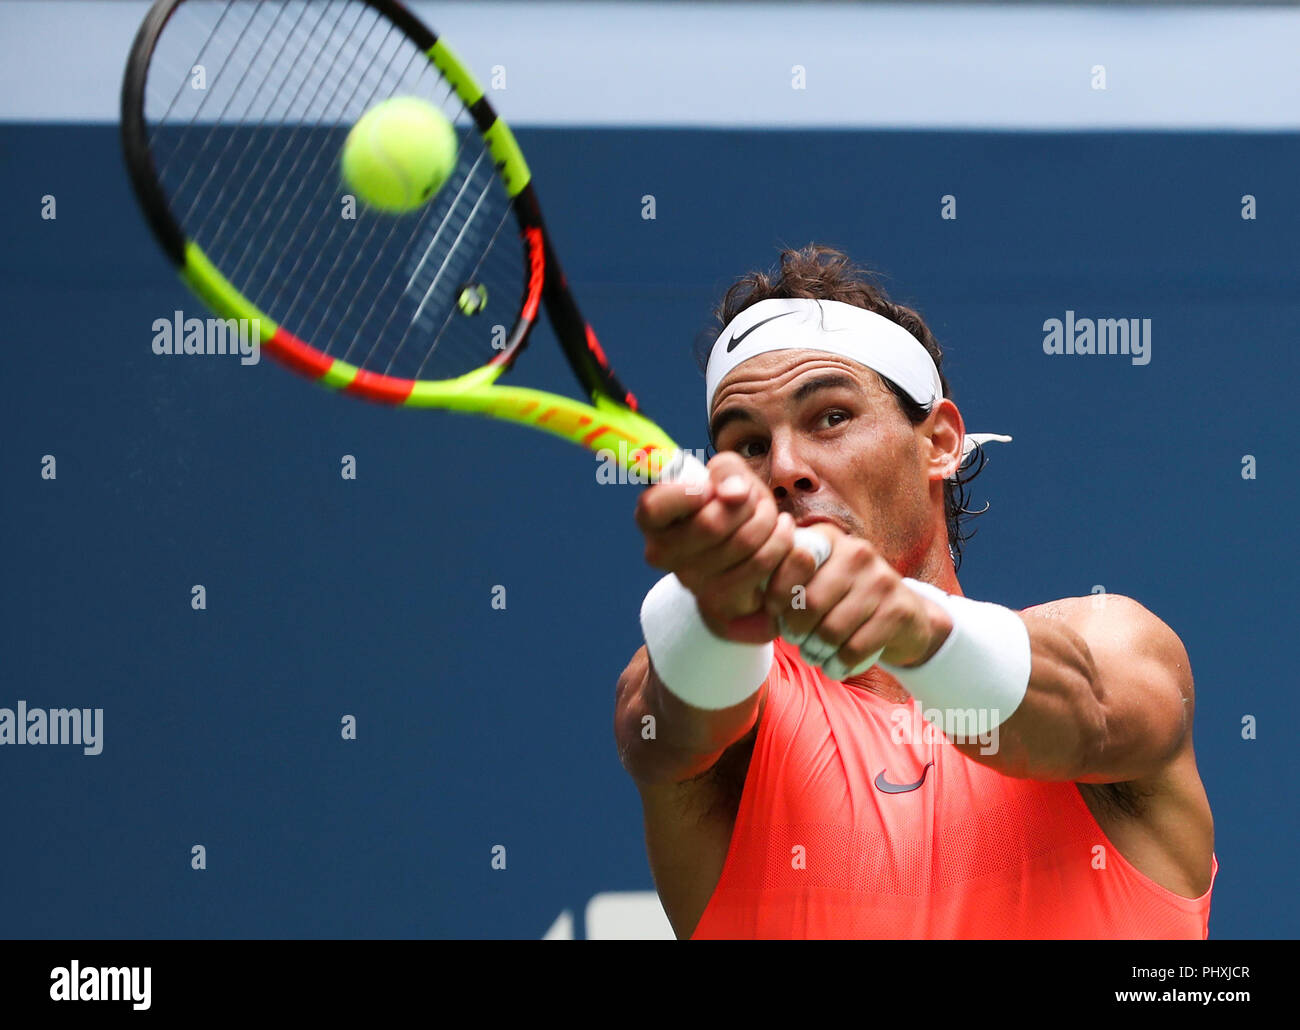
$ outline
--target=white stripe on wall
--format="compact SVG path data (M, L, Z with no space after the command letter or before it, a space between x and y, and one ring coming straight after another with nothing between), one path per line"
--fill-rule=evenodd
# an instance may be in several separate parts
M495 67L505 71L506 89L490 92L494 105L515 125L832 128L1097 129L1125 128L1296 130L1300 121L1300 8L1124 7L919 4L622 3L413 3L417 12L456 49L485 83ZM115 121L124 57L147 4L138 0L13 0L0 4L0 121ZM1105 66L1106 90L1093 89L1094 66ZM791 88L797 65L804 69L806 89Z

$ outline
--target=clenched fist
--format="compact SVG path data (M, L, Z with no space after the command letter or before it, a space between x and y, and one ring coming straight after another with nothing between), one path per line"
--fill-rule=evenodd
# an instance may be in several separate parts
M783 638L799 647L807 663L821 666L832 679L845 679L873 656L891 665L910 666L922 663L935 652L952 629L951 617L936 603L912 590L870 541L851 536L829 523L818 523L816 529L832 539L830 557L814 571L812 560L801 550L790 555L777 567L765 592L764 605L770 617L781 620Z
M735 452L723 452L708 462L709 481L700 484L658 483L641 494L635 518L645 538L645 560L652 566L674 574L695 595L702 619L714 635L740 643L764 643L780 635L777 619L766 610L764 585L793 549L795 525L790 515L779 512L773 493ZM807 564L810 570L814 560L808 555ZM806 556L800 549L793 554Z

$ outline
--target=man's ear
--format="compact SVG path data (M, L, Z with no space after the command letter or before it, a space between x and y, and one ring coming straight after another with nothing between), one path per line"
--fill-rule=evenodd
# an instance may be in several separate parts
M964 421L958 408L951 400L944 398L939 401L922 426L928 448L925 459L931 479L944 480L954 475L961 464L965 430Z

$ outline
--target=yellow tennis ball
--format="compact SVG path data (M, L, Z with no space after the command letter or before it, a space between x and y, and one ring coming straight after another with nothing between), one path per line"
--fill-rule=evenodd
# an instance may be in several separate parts
M435 105L416 97L393 97L367 110L349 132L342 150L342 172L345 183L368 205L392 213L412 211L422 205L442 187L456 166L458 142L453 124Z

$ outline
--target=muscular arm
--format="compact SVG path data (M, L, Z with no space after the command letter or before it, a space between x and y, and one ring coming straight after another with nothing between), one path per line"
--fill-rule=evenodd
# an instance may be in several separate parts
M766 689L766 683L747 700L727 709L708 711L688 706L668 690L657 677L644 646L636 652L619 679L616 690L615 735L621 763L637 783L644 786L684 782L712 768L727 749L741 739L755 725Z
M1020 614L1029 631L1032 664L1028 692L1014 714L999 727L996 752L985 755L979 742L955 744L970 758L1015 777L1099 784L1144 780L1162 771L1190 738L1194 687L1185 648L1170 628L1136 601L1115 594L1091 597L1065 599L1025 610Z

